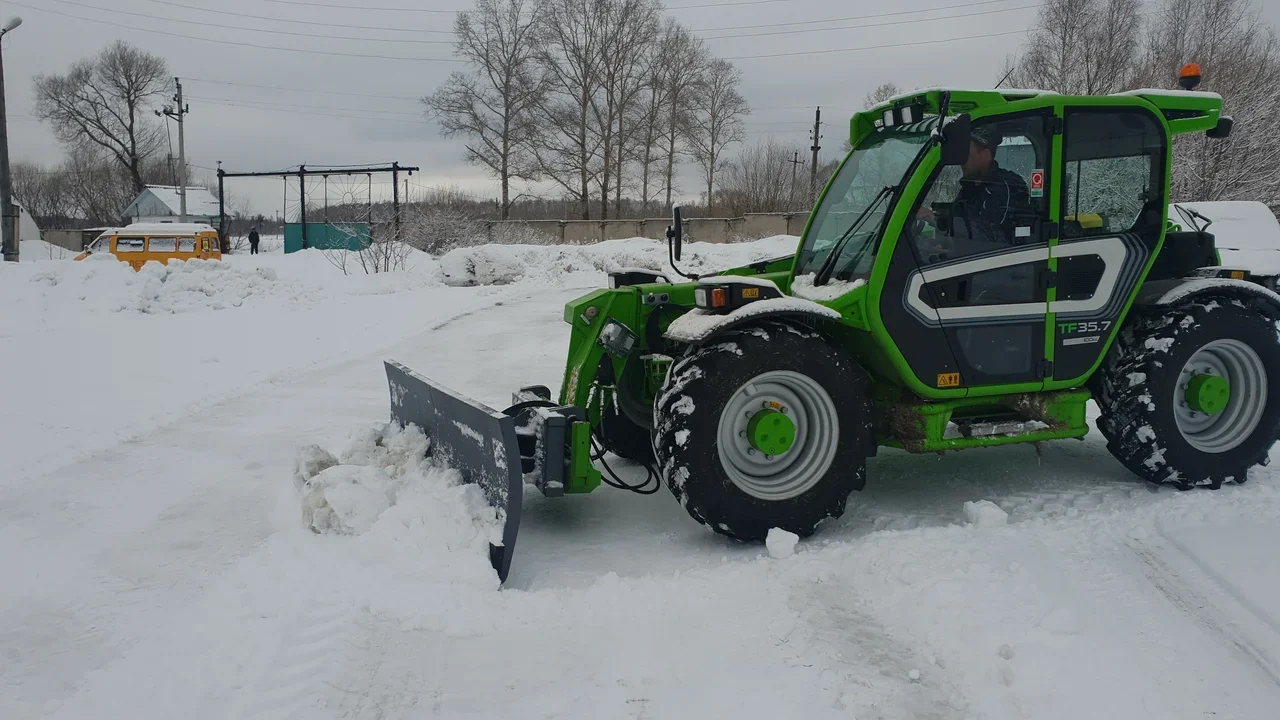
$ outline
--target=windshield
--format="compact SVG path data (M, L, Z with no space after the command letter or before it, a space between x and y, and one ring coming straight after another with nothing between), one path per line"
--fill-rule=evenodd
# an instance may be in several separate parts
M845 280L869 273L874 256L873 248L884 214L892 206L887 197L876 202L883 189L896 187L914 159L929 140L932 121L897 129L879 130L865 138L844 162L821 204L805 236L796 267L796 276L817 272L840 239L860 215L874 204L854 235L845 240L831 278Z

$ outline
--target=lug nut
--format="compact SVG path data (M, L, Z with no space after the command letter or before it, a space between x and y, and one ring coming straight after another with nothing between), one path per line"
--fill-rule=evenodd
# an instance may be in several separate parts
M747 451L748 455L755 455L756 451L754 449L750 448Z
M738 435L741 438L746 438L747 434L745 430L739 432Z
M780 408L780 410L783 414L787 414L789 411L787 407L784 406Z

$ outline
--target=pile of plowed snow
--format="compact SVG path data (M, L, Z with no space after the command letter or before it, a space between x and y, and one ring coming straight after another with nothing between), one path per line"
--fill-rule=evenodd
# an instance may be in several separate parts
M29 284L25 289L15 288L17 297L10 300L20 304L28 302L92 313L117 312L151 314L175 314L239 307L260 298L271 296L302 300L310 299L315 291L303 285L281 281L273 270L266 268L243 268L226 262L197 260L167 264L149 263L138 271L108 255L94 255L80 262L40 263L28 278Z
M426 461L429 440L415 426L404 429L383 423L364 428L353 436L348 447L336 456L314 444L299 449L292 477L301 502L303 524L317 534L357 536L351 543L376 550L375 557L395 552L397 546L410 545L414 550L419 568L439 583L462 581L485 587L497 587L497 579L488 564L489 544L501 542L502 523L478 486L461 484L458 472L429 466Z
M528 282L561 285L580 275L607 273L626 268L640 268L666 273L671 280L680 279L670 266L666 242L640 238L613 240L590 245L487 245L455 249L438 259L443 282L452 286L495 285ZM678 265L687 272L704 273L794 254L797 242L795 236L775 236L754 241L728 244L694 243L686 245Z
M389 272L365 273L355 253L310 250L288 255L231 255L220 261L195 260L165 264L150 262L138 271L109 255L93 255L82 261L48 261L4 268L5 304L47 316L49 312L171 314L230 309L268 302L306 307L333 295L381 295L448 286L532 285L558 287L603 286L605 273L627 268L642 268L662 273L675 282L681 279L669 265L666 243L642 238L634 238L589 245L488 245L458 249L438 258L418 253L411 255L405 268ZM797 238L776 236L755 241L729 244L693 243L685 246L680 268L691 273L704 273L794 254Z

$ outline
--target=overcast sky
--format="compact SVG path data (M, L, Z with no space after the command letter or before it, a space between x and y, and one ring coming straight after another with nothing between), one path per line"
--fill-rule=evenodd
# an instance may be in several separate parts
M0 0L0 19L20 14L25 24L3 39L11 158L56 163L62 151L50 132L33 117L33 77L54 72L120 38L163 57L183 83L190 107L186 136L188 162L212 170L219 160L227 170L277 170L304 163L312 166L399 162L423 168L411 181L414 187L451 185L492 197L497 183L462 160L461 140L440 139L436 126L422 116L420 99L460 65L450 62L453 11L468 7L463 0ZM733 60L744 72L744 93L754 110L748 121L749 143L771 135L806 151L815 104L823 107L825 157L837 153L847 131L848 117L872 88L887 80L904 87L939 85L990 87L1006 55L1018 48L1035 16L1036 0L903 0L891 3L845 0L778 0L736 3L725 0L669 0L668 12L705 38L716 55ZM282 181L238 181L229 189L251 200L255 211L272 214L284 204ZM1273 25L1280 25L1280 0L1257 2ZM686 194L696 196L699 184L690 168L680 183ZM390 193L383 184L374 188L375 200Z

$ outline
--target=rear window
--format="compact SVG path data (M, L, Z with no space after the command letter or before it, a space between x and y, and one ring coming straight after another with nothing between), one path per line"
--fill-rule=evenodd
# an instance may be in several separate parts
M191 253L195 251L195 237L183 237L178 240L179 244L178 251L185 253Z
M153 237L149 239L149 250L152 252L176 252L177 246L177 239L173 237Z
M116 243L116 252L144 252L144 238L138 237L118 237Z

